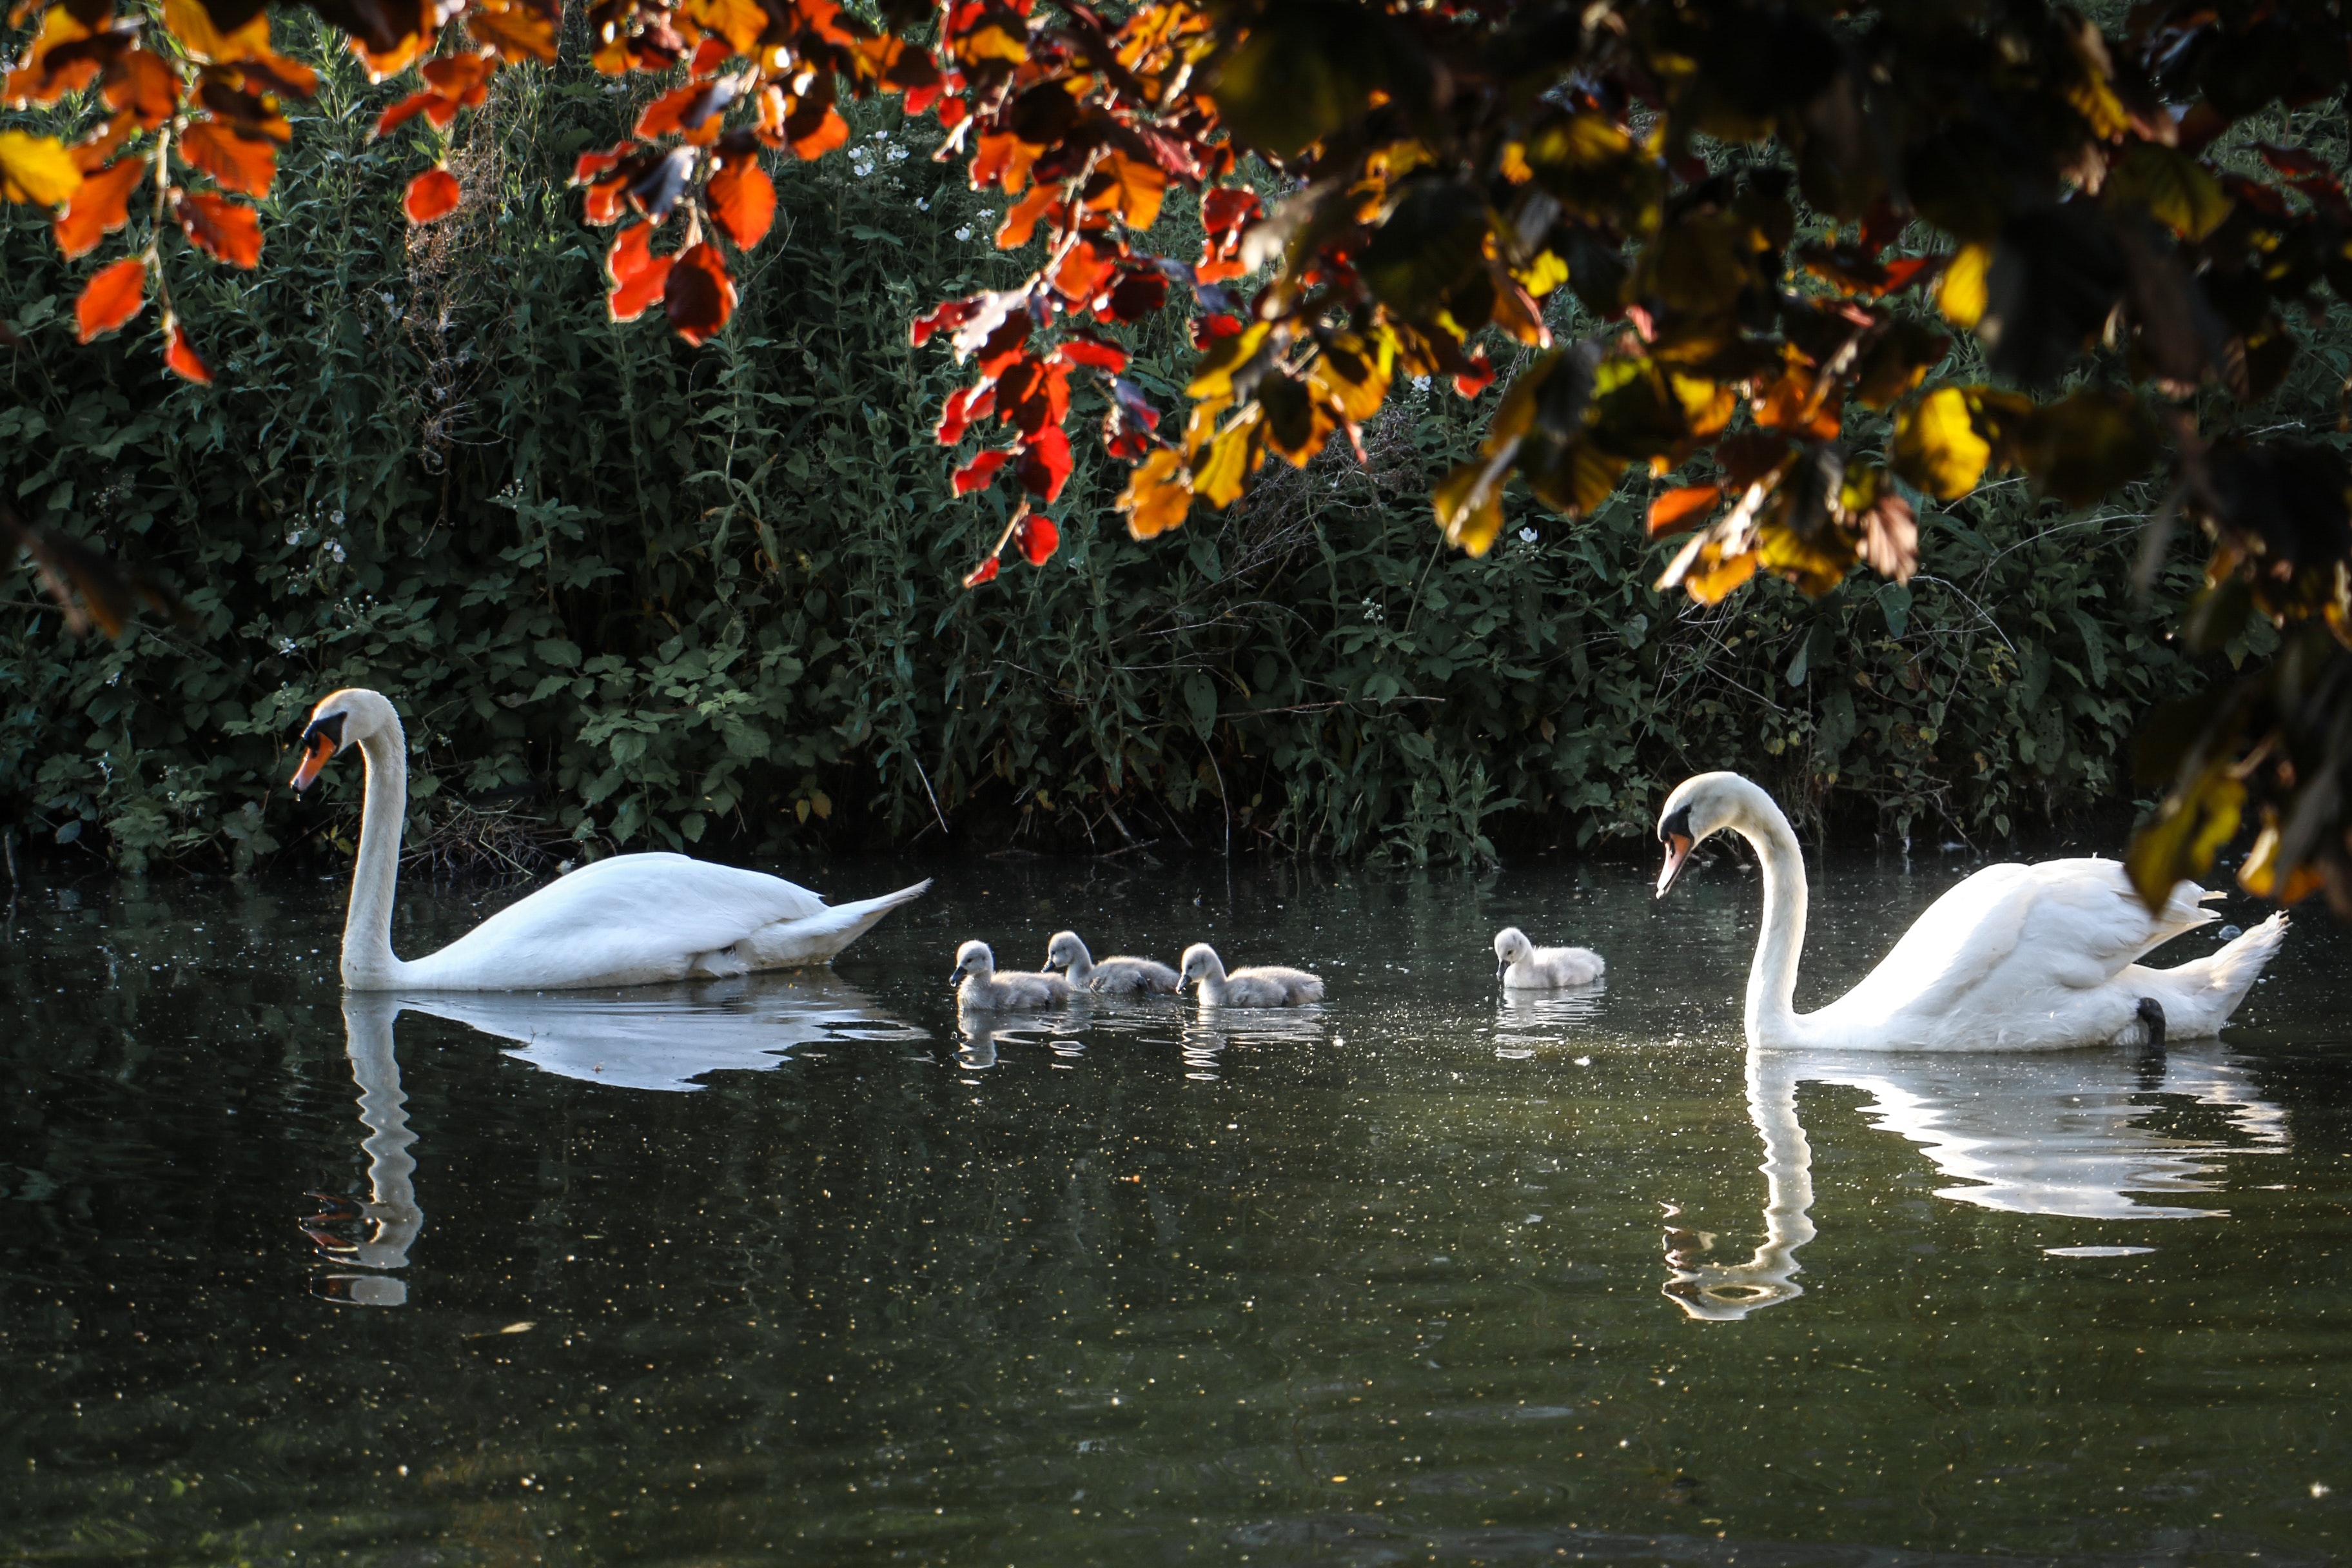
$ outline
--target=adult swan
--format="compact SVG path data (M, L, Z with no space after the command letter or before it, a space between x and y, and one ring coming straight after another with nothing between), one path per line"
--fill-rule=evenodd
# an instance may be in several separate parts
M1737 773L1717 772L1689 778L1668 797L1658 831L1667 851L1656 890L1664 898L1699 844L1719 830L1737 831L1757 849L1764 878L1764 924L1746 991L1745 1030L1750 1047L1889 1050L2051 1049L2113 1042L2147 1044L2217 1035L2284 939L2288 921L2281 911L2209 956L2168 969L2144 968L2134 961L2169 939L2217 918L2199 904L2212 896L2192 883L2179 883L2161 914L2151 916L2116 860L2080 858L1990 867L1967 878L1931 906L1874 970L1843 996L1811 1014L1797 1015L1792 1000L1809 893L1799 846L1785 816L1766 791Z
M831 908L814 893L774 877L666 853L629 854L593 862L501 910L448 946L413 963L394 957L388 939L406 797L405 733L391 701L374 690L347 688L320 701L300 741L302 758L291 783L298 792L310 784L337 751L357 744L367 767L362 820L341 951L342 981L352 990L432 989L484 991L627 985L827 963L891 910L923 894L928 881L877 898Z

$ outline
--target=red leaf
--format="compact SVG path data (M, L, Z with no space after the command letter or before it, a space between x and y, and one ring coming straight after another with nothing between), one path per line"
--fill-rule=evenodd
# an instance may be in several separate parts
M381 138L389 134L400 125L417 114L446 101L437 92L419 91L411 94L385 110L379 118L371 134L373 138Z
M1047 426L1023 449L1016 474L1021 483L1034 496L1048 503L1055 500L1072 470L1072 453L1066 435L1058 426Z
M700 345L717 334L732 316L737 298L735 285L717 248L706 241L694 246L677 257L669 272L665 296L667 314L675 331L691 345Z
M184 378L198 385L213 385L213 373L202 358L194 352L184 327L174 321L170 329L165 356L166 366Z
M1239 318L1227 313L1217 313L1197 319L1192 323L1192 343L1196 351L1204 352L1218 340L1234 335L1242 331L1243 324Z
M1031 438L1046 426L1059 425L1066 414L1069 399L1067 367L1024 354L1009 365L1000 378L998 405L1000 417Z
M939 122L943 130L952 130L968 117L970 111L967 102L960 96L950 96L943 99L938 106Z
M144 157L127 157L83 179L65 214L54 222L53 232L60 251L68 259L78 258L96 247L103 235L121 228L127 222L127 200L147 171L148 162Z
M1454 384L1457 395L1465 398L1475 398L1491 384L1495 377L1495 371L1490 362L1481 353L1469 360L1467 369L1454 375Z
M1237 231L1262 210L1258 195L1246 187L1214 187L1203 190L1201 199L1201 216L1204 234L1211 238L1223 238Z
M709 180L707 188L712 216L740 250L748 251L757 246L770 230L776 207L776 194L769 175L752 160L730 163Z
M691 82L657 97L647 105L635 124L634 134L642 139L650 140L679 132L682 127L682 117L693 102L704 90L702 84Z
M724 37L712 37L704 38L695 50L688 67L689 77L698 79L707 77L735 52L732 45Z
M1672 489L1654 500L1647 512L1647 533L1653 540L1696 526L1722 498L1723 488L1719 483Z
M1057 357L1071 364L1083 364L1116 375L1123 372L1129 362L1129 355L1123 348L1090 334L1080 333L1072 337L1056 351Z
M263 241L257 210L210 194L181 195L174 203L174 216L191 242L212 258L246 269L257 268Z
M614 321L635 321L655 302L665 298L669 278L676 258L665 256L651 258L625 282L614 288L608 297L608 316Z
M1024 310L1009 314L982 344L976 356L978 368L983 377L992 378L1000 374L1021 354L1031 323L1029 313Z
M79 296L76 306L79 342L86 344L100 335L121 326L138 313L144 301L145 261L135 257L112 263L93 276Z
M997 556L992 555L984 560L962 578L962 586L968 589L993 581L999 574L1000 564Z
M1060 541L1059 528L1053 521L1041 515L1032 514L1024 519L1015 530L1015 542L1032 566L1041 566L1053 555Z
M934 432L936 442L944 447L954 447L972 423L987 415L993 407L996 389L992 384L975 387L959 388L948 396Z
M134 47L116 59L105 71L103 98L110 108L129 113L133 121L144 129L154 130L176 111L182 82L176 71L159 55Z
M1940 269L1948 258L1937 256L1899 258L1885 265L1885 281L1880 293L1894 293L1923 279L1921 275Z
M910 325L910 341L914 346L920 347L938 332L944 331L951 332L970 318L977 308L971 300L954 300L939 303L929 311L916 318Z
M606 152L583 153L578 156L570 184L576 185L589 183L618 163L625 148L616 148Z
M1132 323L1156 313L1166 304L1167 279L1156 270L1138 268L1123 269L1120 279L1110 289L1107 299L1095 311L1097 318Z
M413 224L430 223L448 216L458 208L461 195L457 179L445 168L436 167L417 174L408 185L403 205L409 221Z
M1014 455L1009 448L982 451L961 468L955 470L952 479L954 493L962 496L987 488L998 470Z
M649 248L656 226L646 222L639 222L616 231L604 258L604 270L609 283L616 288L629 283L655 262Z

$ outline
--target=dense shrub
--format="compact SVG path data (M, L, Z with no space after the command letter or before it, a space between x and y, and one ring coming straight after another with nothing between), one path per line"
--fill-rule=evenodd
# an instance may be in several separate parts
M568 835L590 847L700 844L771 857L824 835L1120 846L1129 840L1426 858L1646 830L1662 787L1699 767L1751 770L1809 813L1981 837L2126 795L2126 738L2149 703L2189 689L2192 672L2165 641L2181 571L2137 603L2126 588L2145 520L2132 503L2064 514L2011 485L1923 520L1925 569L1907 589L1862 581L1817 604L1764 584L1713 613L1650 592L1661 556L1640 534L1641 492L1574 528L1529 513L1485 561L1441 550L1424 500L1430 471L1467 449L1471 412L1436 387L1401 400L1371 435L1367 465L1340 450L1151 545L1130 542L1106 505L1113 479L1086 457L1056 514L1069 541L1050 563L968 595L956 584L1003 520L952 494L929 431L953 367L906 341L919 306L1016 273L988 247L993 216L927 159L929 131L870 114L847 153L779 169L782 230L730 332L701 351L602 317L600 246L548 176L617 128L621 90L583 69L511 70L453 152L470 205L412 238L395 201L407 162L365 141L376 91L337 63L280 175L264 271L177 276L221 383L200 390L162 374L152 335L77 348L63 310L88 264L63 265L26 207L0 215L0 311L27 342L0 355L0 477L30 521L77 530L152 567L184 593L194 625L144 624L119 643L69 638L27 574L0 616L1 811L38 839L106 852L125 867L268 855L328 816L285 801L286 747L310 702L338 684L381 686L407 713L417 775L413 828L508 845ZM1144 381L1172 396L1178 323L1144 342ZM331 787L356 804L355 767Z

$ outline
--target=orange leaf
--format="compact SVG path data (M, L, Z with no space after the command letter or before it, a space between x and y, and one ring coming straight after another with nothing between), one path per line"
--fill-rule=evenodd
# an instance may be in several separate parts
M170 325L165 358L167 367L184 378L198 385L213 385L213 374L209 367L194 351L183 326L175 321Z
M257 210L210 194L182 195L174 201L174 215L191 242L212 258L248 270L257 267L263 239Z
M1647 531L1653 539L1674 533L1694 525L1722 499L1722 488L1718 483L1676 489L1666 491L1653 501L1648 511Z
M752 158L730 163L709 179L707 189L712 216L739 248L747 251L757 246L771 229L776 206L775 190L769 176Z
M80 257L96 247L103 235L121 228L127 221L127 201L147 171L148 162L144 157L129 157L87 176L76 192L66 213L54 223L53 233L61 253L69 259Z
M847 123L831 103L826 103L820 115L809 112L806 104L785 116L783 132L793 153L801 159L812 161L845 144L848 137Z
M1193 498L1190 477L1181 454L1169 447L1159 447L1134 469L1116 505L1127 514L1130 535L1139 540L1149 539L1183 523Z
M371 132L371 138L383 138L420 112L434 111L434 123L446 126L454 117L456 106L436 92L422 90L410 94L383 111Z
M478 106L485 101L490 79L500 66L497 56L484 53L460 53L429 58L420 68L420 73L434 90L465 107Z
M180 151L186 161L212 175L224 189L256 196L267 195L274 178L277 150L268 141L248 138L209 118L188 127L180 139Z
M698 346L718 333L731 317L736 304L736 289L717 247L706 242L695 245L677 258L669 274L664 296L667 312L672 327L688 343Z
M455 212L460 204L461 191L457 178L446 168L436 167L419 174L409 183L404 200L404 209L411 224L424 224L436 221Z
M145 262L140 258L131 258L114 262L93 276L78 297L76 310L79 342L86 344L101 334L120 327L135 316L144 302Z
M1017 248L1030 241L1037 224L1060 200L1062 189L1056 184L1040 184L1009 208L996 236L995 244L1001 249Z
M1113 149L1103 155L1085 189L1085 204L1094 210L1118 212L1128 227L1139 232L1149 229L1156 221L1167 184L1167 174L1155 164Z
M107 69L102 97L110 108L128 114L142 128L152 130L170 118L178 106L182 79L167 62L152 52L134 48L125 53Z
M648 257L642 266L625 279L618 281L608 297L608 316L613 321L635 321L656 301L664 299L676 257Z
M655 263L650 246L656 225L639 221L616 231L604 258L604 268L608 282L617 289L628 283Z

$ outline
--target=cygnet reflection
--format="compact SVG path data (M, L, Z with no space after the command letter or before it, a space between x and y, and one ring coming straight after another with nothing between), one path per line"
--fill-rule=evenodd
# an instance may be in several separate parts
M1321 1008L1311 1007L1297 1010L1243 1010L1204 1006L1182 1023L1178 1039L1188 1079L1207 1081L1219 1078L1219 1066L1230 1049L1276 1042L1317 1043L1329 1036L1328 1022Z
M2228 1210L2176 1201L2221 1190L2227 1156L2284 1153L2290 1144L2283 1109L2263 1098L2251 1072L2224 1045L2212 1041L2157 1055L2107 1048L2033 1055L1942 1053L1895 1058L1831 1053L1750 1051L1748 1060L1747 1102L1765 1151L1765 1239L1747 1263L1708 1264L1714 1237L1678 1227L1665 1237L1666 1293L1694 1318L1727 1321L1801 1295L1797 1252L1814 1237L1810 1143L1797 1111L1797 1086L1809 1082L1859 1088L1872 1098L1862 1110L1873 1127L1908 1138L1939 1173L1961 1184L1936 1189L1938 1197L2003 1212L2105 1221L2190 1220L2223 1217ZM2219 1110L2224 1131L2207 1138L2158 1125L2188 1106ZM2132 1194L2151 1194L2169 1202L2137 1202Z
M964 1071L982 1071L997 1067L1004 1048L1033 1046L1045 1048L1060 1066L1073 1065L1085 1050L1084 1031L1088 1021L1087 1007L1082 1000L1051 1019L1003 1014L985 1008L961 1008L958 1015L960 1037L955 1065Z
M360 1145L368 1157L369 1201L363 1205L334 1194L314 1194L320 1212L299 1222L304 1232L325 1257L341 1265L377 1271L403 1268L423 1228L425 1215L415 1202L413 1182L415 1162L409 1152L416 1135L409 1130L394 1047L394 1023L399 1005L383 994L347 993L343 998L348 1055L359 1095L360 1118L368 1133ZM338 1273L320 1278L315 1289L324 1298L362 1305L399 1306L407 1300L407 1285L383 1273Z
M601 991L402 994L398 1005L460 1022L490 1036L521 1043L504 1054L560 1076L614 1087L689 1093L706 1086L696 1080L716 1071L765 1070L779 1067L795 1047L841 1041L908 1041L928 1038L927 1032L881 1013L863 993L825 971L770 972L717 981Z
M1570 1045L1569 1036L1592 1023L1600 1015L1608 985L1605 979L1581 986L1534 991L1505 991L1496 1016L1496 1042L1498 1056L1525 1058L1542 1049Z

